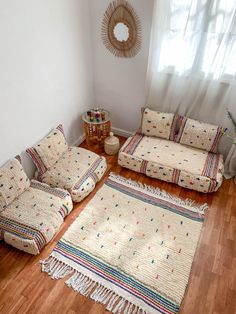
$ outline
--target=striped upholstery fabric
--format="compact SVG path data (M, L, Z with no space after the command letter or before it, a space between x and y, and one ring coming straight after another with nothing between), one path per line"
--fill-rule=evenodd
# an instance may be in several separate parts
M187 120L187 117L176 114L175 117L175 122L176 120L175 127L176 132L174 136L173 135L173 140L176 142L180 142L181 137L183 133L184 128Z
M105 158L98 155L88 150L78 147L70 147L59 159L55 164L55 165L45 172L40 178L44 182L49 185L53 187L59 187L68 190L74 202L80 202L84 198L94 189L96 184L102 177L105 172L107 167Z
M184 117L180 117L181 123L181 127L178 134L177 138L177 142L179 142L182 144L201 149L214 153L218 153L218 148L219 142L226 129L221 127L191 119Z
M47 185L34 180L32 180L29 188L19 196L8 206L0 213L0 235L5 241L7 243L19 249L31 254L38 254L42 249L54 236L59 229L64 219L70 212L73 206L70 195L66 190L52 188Z
M40 141L34 146L26 150L26 151L32 159L36 166L38 171L39 176L46 172L51 167L52 167L62 154L66 152L68 148L68 145L65 138L63 129L62 125L60 125L54 129L44 138Z
M62 125L60 125L55 129L52 132L35 146L26 150L37 167L36 179L53 187L56 187L68 190L74 202L79 202L83 199L94 189L97 182L101 179L107 168L106 159L88 150L82 148L74 147L69 148L65 139Z
M121 166L125 167L137 172L143 173L151 177L177 184L184 187L206 193L210 192L217 191L221 184L223 179L223 174L224 168L222 155L209 152L188 146L168 140L145 136L137 133L132 137L129 138L120 150L118 162Z

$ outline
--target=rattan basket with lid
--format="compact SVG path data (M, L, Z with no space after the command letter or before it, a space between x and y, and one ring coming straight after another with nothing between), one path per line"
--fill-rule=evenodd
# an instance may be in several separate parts
M120 143L118 138L114 136L115 135L111 132L110 131L110 136L105 139L105 143L104 147L105 151L108 155L113 155L117 153L118 153L120 147Z

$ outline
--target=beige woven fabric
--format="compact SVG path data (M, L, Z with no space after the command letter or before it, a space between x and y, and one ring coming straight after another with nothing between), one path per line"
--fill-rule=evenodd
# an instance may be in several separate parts
M180 139L180 143L190 146L202 149L207 151L211 151L213 145L218 133L218 126L212 125L188 118L185 125L182 135ZM220 137L221 137L223 133L222 133Z
M44 138L36 144L33 148L37 153L40 157L45 167L48 169L55 164L55 162L59 159L61 155L67 151L68 147L68 145L66 141L63 133L60 129L56 128L55 128Z
M171 130L172 125L174 117L174 114L170 113L164 113L156 111L153 111L147 108L146 108L143 113L141 131L144 135L151 136L168 139L170 138Z
M19 249L32 254L39 254L39 248L34 237L33 233L21 232L21 230L28 229L30 226L35 232L35 238L38 231L42 234L45 242L42 246L50 241L59 229L66 215L72 210L73 206L71 198L68 192L60 189L53 189L46 185L34 180L32 182L32 186L26 190L1 212L0 217L0 227L5 226L4 238L5 242ZM4 222L8 222L7 226ZM14 221L14 225L10 223Z
M149 197L165 200L171 204L181 205L180 201L149 187L144 188L133 182L128 181L120 177L111 175L111 181L100 189L61 239L73 247L78 248L101 260L155 291L179 305L182 300L188 280L194 255L197 245L202 226L202 221L196 221L170 210L166 210L162 206L158 206L158 201L154 205L149 202ZM200 207L196 209L187 203L182 202L182 206L194 212L196 217L201 211ZM117 182L120 188L114 187ZM137 193L133 194L132 189Z
M88 195L94 188L97 181L99 181L105 172L107 167L105 158L101 157L94 153L88 150L78 147L72 147L67 150L55 164L47 171L42 175L41 180L46 183L54 187L58 187L63 188L69 191L72 197L73 201L78 202Z
M16 158L9 161L3 166L0 169L0 212L8 205L18 196L22 193L29 187L30 183L28 178L22 167L22 166L18 159L17 160Z
M166 140L153 137L143 136L138 134L126 140L119 153L118 163L122 166L137 172L141 172L151 177L169 182L174 182L181 186L206 193L216 191L222 184L224 168L223 155L215 155L219 160L218 164L212 162L208 152L195 148L171 141ZM214 175L211 173L217 173Z
M134 156L149 161L155 161L162 165L181 170L191 173L201 175L205 164L208 153L205 151L186 146L167 140L150 137L144 137L142 141L135 151Z

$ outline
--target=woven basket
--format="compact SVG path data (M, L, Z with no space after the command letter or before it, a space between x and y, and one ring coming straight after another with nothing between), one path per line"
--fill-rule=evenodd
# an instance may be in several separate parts
M110 132L110 136L105 139L105 143L104 147L105 151L108 155L114 155L118 153L120 146L119 139L117 137L116 138L112 132Z

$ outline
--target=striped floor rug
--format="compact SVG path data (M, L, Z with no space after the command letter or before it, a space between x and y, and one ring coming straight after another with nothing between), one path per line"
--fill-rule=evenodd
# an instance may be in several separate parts
M66 284L81 294L106 305L107 309L113 313L137 314L154 313L178 314L188 281L192 263L204 219L204 211L208 205L197 206L191 200L181 200L150 186L144 186L136 182L124 178L115 174L111 174L107 180L60 240L49 257L41 262L42 271L47 273L54 279L67 278Z

